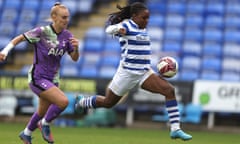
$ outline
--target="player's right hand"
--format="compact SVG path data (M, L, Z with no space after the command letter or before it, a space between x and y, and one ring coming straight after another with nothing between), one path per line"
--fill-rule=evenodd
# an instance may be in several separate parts
M1 53L0 54L0 62L4 61L6 59L6 55Z

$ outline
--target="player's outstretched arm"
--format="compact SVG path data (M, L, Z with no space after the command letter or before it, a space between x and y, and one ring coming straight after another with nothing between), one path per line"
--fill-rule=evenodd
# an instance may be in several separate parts
M22 41L26 40L25 39L23 35L20 35L18 36L13 39L1 50L0 55L0 62L5 60L8 54L14 47L15 46Z

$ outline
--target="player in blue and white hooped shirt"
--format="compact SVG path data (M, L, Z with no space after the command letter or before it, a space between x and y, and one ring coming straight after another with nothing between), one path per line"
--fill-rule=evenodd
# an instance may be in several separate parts
M176 100L174 88L171 84L162 78L152 70L150 66L151 50L150 39L147 33L146 28L148 23L149 15L149 11L143 3L136 2L130 5L124 7L116 6L120 11L110 14L109 21L108 19L109 25L106 29L106 33L118 36L122 51L121 56L121 60L117 71L108 87L106 91L106 96L100 96L100 95L88 97L79 96L77 97L75 106L76 110L79 110L87 108L97 108L101 107L110 108L117 104L124 95L137 85L146 90L155 93L163 94L166 98L166 107L168 112L171 130L170 135L171 138L176 139L188 140L192 139L192 136L182 131L180 127L180 118L177 101Z

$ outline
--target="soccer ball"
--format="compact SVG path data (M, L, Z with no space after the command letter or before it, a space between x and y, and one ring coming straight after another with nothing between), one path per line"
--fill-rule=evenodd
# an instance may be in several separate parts
M167 78L171 78L171 77L175 76L178 71L178 62L173 57L167 56L162 58L161 58L159 62L157 64L157 69L160 75Z

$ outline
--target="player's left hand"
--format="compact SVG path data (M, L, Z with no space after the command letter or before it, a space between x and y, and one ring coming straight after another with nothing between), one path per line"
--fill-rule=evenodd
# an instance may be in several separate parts
M0 54L0 62L4 61L6 59L6 55L1 53Z
M75 48L73 49L78 49L79 44L79 40L76 38L73 37L68 40L70 40L70 44Z

